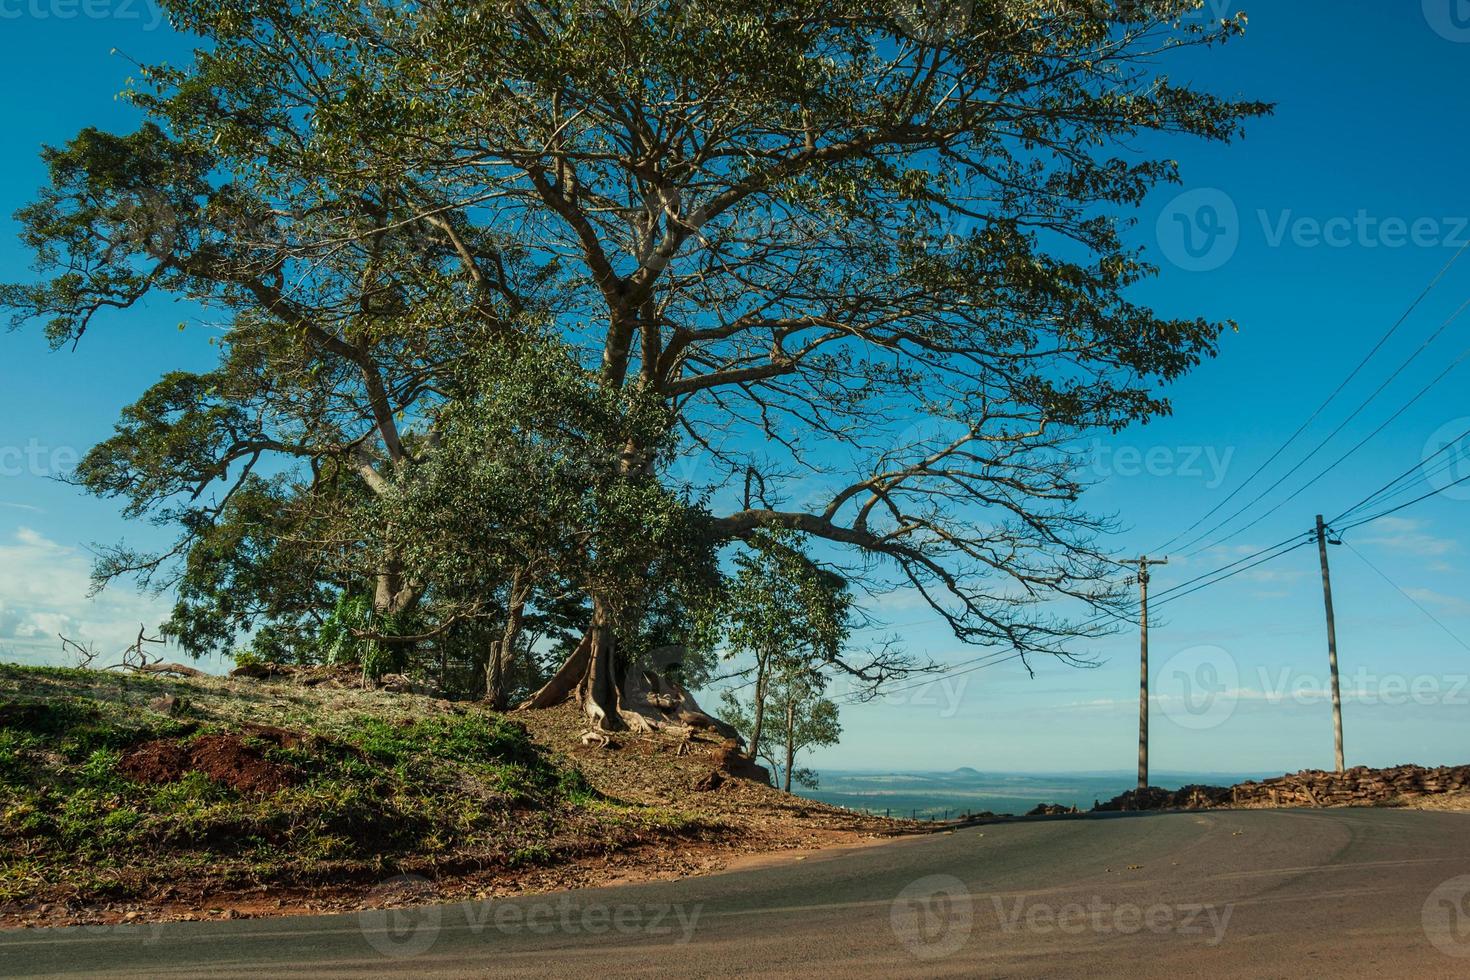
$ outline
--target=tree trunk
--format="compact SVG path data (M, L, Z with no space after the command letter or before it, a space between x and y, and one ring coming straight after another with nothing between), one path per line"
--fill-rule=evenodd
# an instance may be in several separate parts
M502 710L504 706L504 687L502 669L504 661L500 649L500 641L491 641L486 652L485 685L484 699L493 710Z
M725 738L740 740L735 728L703 711L684 688L652 671L631 666L620 671L616 656L614 632L603 605L594 599L593 623L581 642L548 683L519 706L518 710L544 709L575 700L594 730L670 731L711 730Z
M523 585L523 575L518 570L513 577L510 587L507 620L501 639L492 643L487 655L486 688L485 699L494 710L502 710L506 707L507 679L514 656L523 621L527 590Z
M783 782L784 791L789 794L791 789L795 749L795 698L788 696L786 708L786 730L785 761Z
M767 667L770 657L757 655L757 659L751 742L747 753L753 761L758 756L763 731L767 684Z

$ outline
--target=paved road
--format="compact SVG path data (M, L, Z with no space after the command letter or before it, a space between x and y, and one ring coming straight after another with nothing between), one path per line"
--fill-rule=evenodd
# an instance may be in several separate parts
M751 975L1059 977L1063 976L1470 977L1470 815L1382 810L1336 810L1147 815L994 825L812 856L802 861L693 879L538 897L345 915L110 928L0 931L0 974L17 976L242 977L589 975L737 976Z

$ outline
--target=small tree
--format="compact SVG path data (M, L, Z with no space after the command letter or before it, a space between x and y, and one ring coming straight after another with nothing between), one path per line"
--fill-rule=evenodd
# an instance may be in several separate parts
M752 735L751 756L765 761L771 768L777 783L789 794L794 782L812 789L818 785L818 775L813 769L796 767L797 757L803 752L816 747L837 744L841 734L837 704L823 696L826 680L819 672L803 669L788 669L773 678L767 690L766 721L758 736ZM749 705L743 704L735 691L726 691L722 697L723 716L739 730L753 732L755 709L758 705L754 696Z
M749 653L754 663L744 672L754 686L751 705L749 754L756 758L763 737L770 682L775 674L802 666L837 663L847 636L851 601L842 578L815 565L796 545L795 535L781 532L766 532L754 538L750 550L737 556L728 598L729 638L732 654Z
M847 649L853 606L845 579L818 564L803 550L800 536L777 529L755 535L749 550L737 556L727 598L731 655L750 654L754 661L742 672L752 689L747 703L734 690L723 693L724 718L748 736L748 756L766 760L789 791L792 778L805 785L815 785L815 773L793 772L795 755L809 747L835 743L840 729L836 721L836 704L822 697L828 672L842 672L872 686L908 662L888 647L856 657Z

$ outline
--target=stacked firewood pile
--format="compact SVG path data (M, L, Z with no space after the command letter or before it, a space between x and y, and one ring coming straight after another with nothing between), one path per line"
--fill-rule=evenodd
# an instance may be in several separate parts
M1405 798L1470 791L1470 765L1429 769L1412 764L1386 769L1354 768L1341 773L1310 770L1259 781L1247 781L1231 787L1192 785L1174 791L1153 787L1127 792L1107 802L1095 804L1095 811L1130 811L1196 809L1220 807L1310 807L1378 805Z
M1249 781L1233 787L1231 804L1244 806L1319 806L1370 805L1387 802L1397 798L1470 791L1470 765L1429 769L1412 764L1387 769L1353 768L1341 773L1311 770L1257 782Z
M1178 809L1202 809L1231 804L1231 788L1201 785L1189 785L1173 791L1151 786L1141 790L1130 790L1107 802L1094 804L1094 811L1132 811Z

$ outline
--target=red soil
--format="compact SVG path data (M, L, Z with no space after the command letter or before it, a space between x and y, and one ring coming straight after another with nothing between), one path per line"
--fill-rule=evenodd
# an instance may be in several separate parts
M259 751L234 735L202 735L185 744L175 740L159 740L147 742L128 751L119 762L119 770L124 776L139 782L158 784L178 781L191 771L201 772L213 782L247 794L268 794L293 785L298 777L296 771L287 766L267 760ZM291 736L286 732L277 730L283 736Z

